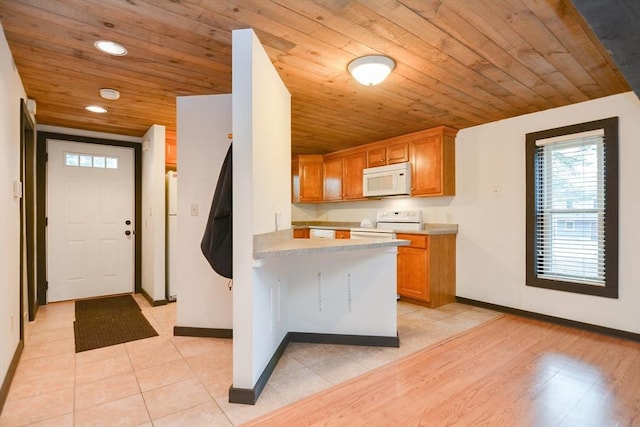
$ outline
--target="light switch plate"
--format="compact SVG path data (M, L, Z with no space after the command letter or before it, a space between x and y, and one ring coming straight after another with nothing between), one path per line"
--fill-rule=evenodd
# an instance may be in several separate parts
M14 181L13 184L13 196L16 198L22 198L23 194L23 186L21 181Z

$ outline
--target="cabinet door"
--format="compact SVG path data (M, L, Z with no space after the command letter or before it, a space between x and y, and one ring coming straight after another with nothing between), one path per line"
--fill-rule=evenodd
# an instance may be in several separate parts
M364 151L346 156L343 159L343 199L347 200L352 199L363 199L363 171L366 165L367 153Z
M387 147L386 152L387 160L387 164L393 164L407 162L409 161L409 144L405 142L391 145Z
M165 140L165 164L172 165L177 165L177 145L176 136L175 132L166 131Z
M427 249L407 247L399 247L397 259L397 291L399 295L424 301L429 301L429 296L427 266Z
M322 157L318 156L320 160L309 160L301 158L299 161L299 166L300 180L299 184L300 192L300 201L303 202L322 201L323 183L323 166Z
M367 167L383 166L387 164L386 157L386 148L384 147L379 148L371 149L367 151Z
M436 135L434 136L429 136L411 143L412 181L412 195L439 195L443 194L442 187L442 136Z
M323 200L328 201L342 200L342 187L343 165L343 160L341 156L337 158L325 159L323 165L324 171L323 184L324 182Z
M336 239L350 239L350 230L336 230Z
M309 228L295 228L297 229L293 229L293 238L307 238L307 240L310 236L310 232Z

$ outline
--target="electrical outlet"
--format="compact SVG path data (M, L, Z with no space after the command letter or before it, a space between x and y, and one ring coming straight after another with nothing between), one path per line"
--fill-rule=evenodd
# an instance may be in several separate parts
M196 203L191 203L190 210L190 215L193 216L198 216L199 214L199 205Z

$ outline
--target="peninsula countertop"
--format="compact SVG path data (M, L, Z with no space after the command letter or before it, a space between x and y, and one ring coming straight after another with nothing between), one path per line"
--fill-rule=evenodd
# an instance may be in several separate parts
M261 245L262 247L254 251L254 259L262 259L287 256L292 255L308 255L326 253L382 248L386 248L409 245L410 241L395 239L390 240L362 239L355 240L347 239L290 239L274 242L271 244Z

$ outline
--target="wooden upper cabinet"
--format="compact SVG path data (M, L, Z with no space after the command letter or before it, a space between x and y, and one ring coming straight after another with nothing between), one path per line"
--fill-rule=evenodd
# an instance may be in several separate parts
M333 201L342 200L343 174L343 157L335 157L325 156L323 166L324 173L323 182L323 201Z
M177 150L176 131L165 131L165 165L176 166L177 164Z
M367 152L367 167L373 167L382 166L386 165L386 147L380 147L376 148L370 149Z
M409 144L406 142L400 142L402 143L393 144L387 147L387 164L393 164L406 162L410 161L409 152Z
M367 151L362 151L356 153L344 156L343 161L343 199L346 200L363 199L363 170L365 169L367 162Z
M323 199L323 155L300 155L295 157L292 163L292 202L296 203L315 202L321 202Z
M363 172L364 168L407 162L411 162L412 178L411 196L450 196L455 194L455 143L456 129L441 126L324 155L295 155L292 160L292 203L314 203L326 201L364 200L363 191Z
M367 150L367 167L372 167L381 166L405 162L409 162L409 146L408 142L391 143L390 145L377 147Z
M417 137L410 142L410 147L412 170L412 196L446 196L455 194L455 135L457 130L441 126L437 128L412 134Z

